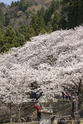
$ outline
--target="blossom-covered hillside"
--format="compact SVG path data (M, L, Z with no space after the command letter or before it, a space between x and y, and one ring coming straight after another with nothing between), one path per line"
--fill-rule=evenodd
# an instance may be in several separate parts
M26 43L23 47L19 48L14 48L7 54L0 55L0 94L2 98L4 94L5 95L4 99L7 103L8 94L12 96L12 99L15 103L14 99L17 98L17 101L24 100L28 100L25 94L25 92L37 91L41 92L42 90L44 94L52 94L53 92L58 93L63 90L61 86L64 83L68 83L66 84L72 83L71 80L72 79L76 81L77 81L78 78L82 76L83 72L83 26L79 26L74 29L66 30L60 30L53 32L50 34L41 35L34 37L32 37L30 42L26 42Z

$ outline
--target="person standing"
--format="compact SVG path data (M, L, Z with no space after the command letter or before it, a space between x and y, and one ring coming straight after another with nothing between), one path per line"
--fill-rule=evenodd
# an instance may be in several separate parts
M62 98L64 99L65 94L62 90Z
M37 109L37 118L39 122L41 118L41 113L39 112L40 106L40 104L38 102L36 106L35 104L35 108Z
M69 100L71 100L71 94L69 92Z
M72 111L71 114L72 119L74 119L75 124L79 124L80 122L78 118L77 119L78 113L78 103L74 96L72 96L72 98L71 111Z
M65 95L66 99L68 99L68 95L67 91Z

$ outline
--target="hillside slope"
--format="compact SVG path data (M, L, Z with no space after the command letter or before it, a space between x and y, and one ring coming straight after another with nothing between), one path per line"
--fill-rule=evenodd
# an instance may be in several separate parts
M12 99L16 99L15 93L17 92L22 95L18 98L21 99L23 95L24 96L25 96L25 92L38 91L43 91L44 94L51 94L54 92L59 94L62 90L61 84L65 83L67 84L72 83L71 80L78 81L78 78L82 76L83 74L83 26L79 26L81 27L77 27L73 30L74 29L66 30L60 30L53 32L50 34L41 35L34 37L31 38L31 42L26 42L26 43L23 47L15 49L14 47L7 55L6 53L2 55L0 53L0 96L4 95L7 96L13 92ZM24 101L28 99L26 97L22 99L24 100Z
M3 11L5 15L5 21L6 27L7 29L10 24L13 28L14 29L18 28L23 23L27 26L29 26L31 21L32 16L35 14L37 14L37 11L41 9L43 6L46 10L50 5L52 0L33 0L35 1L31 0L24 0L24 4L27 5L27 8L25 11L20 10L19 6L13 6L15 7L8 6L8 7L4 9L2 8ZM32 5L28 5L30 3L34 3Z

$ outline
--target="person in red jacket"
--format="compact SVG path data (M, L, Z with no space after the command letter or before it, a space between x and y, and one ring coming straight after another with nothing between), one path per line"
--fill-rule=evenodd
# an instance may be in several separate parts
M68 99L68 93L66 91L65 97L66 95L66 99Z
M39 122L41 118L41 113L39 112L40 106L38 102L36 106L35 104L35 108L37 109L37 116Z

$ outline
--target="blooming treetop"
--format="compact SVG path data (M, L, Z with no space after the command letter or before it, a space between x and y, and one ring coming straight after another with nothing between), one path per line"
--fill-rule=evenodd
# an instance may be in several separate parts
M31 38L31 42L26 41L25 45L19 48L12 48L8 53L0 54L0 95L1 97L5 96L4 101L8 102L8 95L6 94L10 94L12 97L12 102L16 103L16 99L19 102L27 100L25 93L26 92L31 92L32 90L31 83L36 82L38 86L37 88L34 88L34 91L43 91L44 94L51 94L52 92L59 93L62 89L61 84L65 83L64 82L68 83L72 83L70 79L76 80L83 75L83 26L79 26L74 29L66 30L60 30L53 32L50 34L41 35L34 37Z

